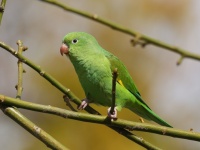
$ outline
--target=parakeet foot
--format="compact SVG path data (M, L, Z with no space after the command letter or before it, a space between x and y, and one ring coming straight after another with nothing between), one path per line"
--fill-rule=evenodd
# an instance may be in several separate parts
M77 108L80 110L85 109L85 108L89 103L89 101L86 97L84 100L83 98L81 105Z
M117 110L115 106L113 114L110 113L111 107L109 107L108 110L108 117L112 119L116 119L117 117Z

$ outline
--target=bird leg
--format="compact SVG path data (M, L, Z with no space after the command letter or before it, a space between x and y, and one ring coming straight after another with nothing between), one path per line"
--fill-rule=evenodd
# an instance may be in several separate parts
M111 107L109 107L108 110L108 117L112 119L116 119L117 117L117 110L115 106L113 113L111 115L110 109L111 111Z
M77 108L80 110L85 109L85 107L89 104L89 100L86 98L82 100L81 105Z

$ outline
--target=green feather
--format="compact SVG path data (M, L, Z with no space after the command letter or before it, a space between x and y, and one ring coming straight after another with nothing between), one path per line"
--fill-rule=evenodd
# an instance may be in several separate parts
M112 90L112 72L116 67L118 70L118 75L116 87L116 104L117 110L121 110L121 108L125 107L129 109L140 116L148 120L152 120L163 126L173 127L167 123L151 110L147 104L143 101L139 92L126 68L120 60L115 56L109 52L103 49L98 43L94 37L89 34L82 32L73 32L66 35L63 40L63 43L66 44L69 49L67 55L70 59L75 69L86 96L89 101L98 104L105 106L111 106L112 96L111 92ZM76 43L72 42L76 39Z

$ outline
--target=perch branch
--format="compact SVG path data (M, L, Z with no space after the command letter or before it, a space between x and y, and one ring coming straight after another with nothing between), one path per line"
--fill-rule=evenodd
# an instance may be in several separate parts
M119 119L115 121L109 121L111 120L106 117L108 116L103 116L88 114L77 112L75 112L55 107L38 104L33 103L25 101L20 101L14 98L9 97L2 95L0 95L0 103L30 110L37 111L39 112L52 114L66 118L82 121L94 123L103 124L107 125L112 126L129 129L129 130L133 130L147 132L173 137L186 139L196 141L200 141L200 133L195 132L191 131L185 131L173 128L171 128L163 126L154 125L146 123L135 122Z
M59 7L65 10L79 15L89 19L93 20L109 27L113 29L121 32L132 36L134 39L130 41L132 41L133 45L135 45L139 44L144 47L145 45L150 44L154 45L176 53L180 55L183 58L188 58L200 61L200 55L198 54L192 53L188 51L181 48L176 47L158 40L142 34L133 30L129 29L114 23L100 17L96 14L92 14L87 12L76 9L66 5L56 0L41 0L41 1L49 3ZM180 60L177 64L179 65L181 61Z

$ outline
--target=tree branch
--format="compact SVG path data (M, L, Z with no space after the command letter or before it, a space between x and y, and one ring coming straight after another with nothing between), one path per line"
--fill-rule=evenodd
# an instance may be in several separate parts
M180 55L180 56L183 61L183 58L188 58L200 61L200 55L198 54L192 53L188 51L181 48L176 47L158 40L142 34L138 32L124 27L109 21L100 17L96 14L92 14L87 12L76 9L66 5L56 0L41 0L41 1L49 3L59 7L65 10L79 15L95 21L112 28L113 29L121 32L132 36L133 37L132 42L131 42L134 46L138 44L144 47L145 45L150 44L154 45L176 53ZM176 65L180 65L181 62L183 62L179 60Z
M4 109L2 109L5 114L11 118L25 129L34 136L44 143L48 147L52 149L61 150L68 150L68 148L67 148L57 141L51 136L39 127L37 126L24 116L16 109L12 107L4 107L6 108L1 107Z
M173 137L186 139L196 141L200 141L200 133L188 131L178 130L180 129L171 128L163 126L154 125L145 123L134 122L120 119L115 120L117 121L112 121L105 116L103 116L88 114L77 112L75 112L55 107L38 104L33 103L25 101L18 101L17 99L9 97L2 95L0 95L0 103L26 109L40 112L52 114L66 118L82 121L94 123L103 124L111 126L113 126L121 128L125 128L131 130L147 132Z

